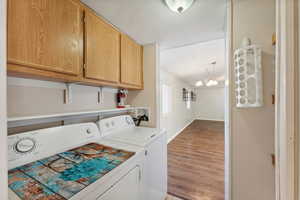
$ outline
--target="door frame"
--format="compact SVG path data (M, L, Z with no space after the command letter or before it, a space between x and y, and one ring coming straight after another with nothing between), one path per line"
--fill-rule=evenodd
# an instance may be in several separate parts
M233 27L233 4L232 0L227 0L226 11L226 24L225 49L226 69L225 92L225 138L224 142L225 146L224 153L225 157L224 168L224 190L225 200L232 200L232 133L231 135L232 129L232 110L234 102L231 94L234 90L232 74L233 69L232 68L233 65L232 60L233 44L232 46L233 39L233 35L232 31Z
M7 0L1 0L0 3L0 181L0 189L1 187L0 194L0 199L8 199L7 190L7 134L7 118L6 91L7 90L6 85L6 30L7 26L6 25L6 15L7 17L6 10Z
M299 144L298 139L298 127L299 123L298 110L298 94L299 96L298 87L298 45L298 0L276 0L276 33L277 37L276 52L276 108L275 143L276 165L276 200L294 200L298 199L298 148Z

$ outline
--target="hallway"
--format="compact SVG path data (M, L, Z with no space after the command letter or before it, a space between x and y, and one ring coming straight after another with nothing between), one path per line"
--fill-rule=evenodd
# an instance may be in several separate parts
M186 200L224 200L224 123L222 122L196 120L190 125L168 145L168 193Z

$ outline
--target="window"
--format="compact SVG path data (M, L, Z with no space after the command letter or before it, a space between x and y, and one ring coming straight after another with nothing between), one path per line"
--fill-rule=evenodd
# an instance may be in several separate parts
M186 105L187 109L191 109L191 102L192 94L190 90L187 90L187 96Z
M191 100L188 100L186 103L187 109L191 109Z
M163 93L161 94L162 100L162 114L165 115L169 113L170 113L171 109L171 102L172 96L171 98L172 93L171 95L171 90L170 86L166 85L167 84L162 84L161 92Z

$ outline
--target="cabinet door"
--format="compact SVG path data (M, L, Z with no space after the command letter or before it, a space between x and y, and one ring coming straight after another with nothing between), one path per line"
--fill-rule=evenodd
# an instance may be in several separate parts
M122 35L121 42L121 82L124 84L132 85L140 87L142 87L142 83L143 79L142 78L143 74L142 63L142 47L136 43L126 35Z
M8 0L8 63L11 64L44 70L58 72L66 74L78 75L81 63L81 52L80 43L82 39L81 28L81 13L80 6L71 0Z
M113 82L119 82L120 76L120 33L108 24L103 21L97 16L87 11L85 17L85 60L86 64L85 71L85 77L87 78L106 81Z

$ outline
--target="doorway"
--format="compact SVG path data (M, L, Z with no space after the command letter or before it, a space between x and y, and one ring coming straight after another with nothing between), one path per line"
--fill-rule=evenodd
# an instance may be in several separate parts
M160 56L160 74L161 102L160 124L162 128L166 129L168 134L168 193L171 195L181 199L196 200L200 199L225 200L225 166L225 106L226 58L226 49L225 38L178 47L161 51Z

